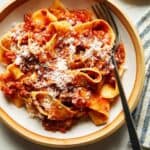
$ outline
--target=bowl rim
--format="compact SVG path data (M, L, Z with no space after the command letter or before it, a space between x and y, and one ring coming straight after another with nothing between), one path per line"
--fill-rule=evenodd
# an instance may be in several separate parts
M6 125L24 138L34 143L50 147L61 148L66 148L84 145L93 143L101 140L106 138L112 134L120 128L123 124L125 122L123 112L120 112L114 120L104 128L90 134L80 137L75 138L63 139L51 138L40 135L29 130L20 125L15 121L0 107L0 120L2 120ZM136 76L135 83L128 101L129 107L132 112L137 105L139 101L140 95L142 91L144 83L145 72L144 57L142 45L139 37L136 30L128 17L123 13L122 12L115 2L111 1L112 0L107 0L107 4L113 12L119 19L123 25L124 25L130 36L134 46L136 55ZM14 9L20 5L27 1L28 0L12 0L10 3L10 1L1 8L0 9L0 22Z

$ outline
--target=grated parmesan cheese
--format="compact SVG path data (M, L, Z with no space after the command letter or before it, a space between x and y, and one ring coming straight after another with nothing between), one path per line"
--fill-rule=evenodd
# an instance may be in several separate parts
M110 62L109 64L109 68L112 70L113 70L115 66Z
M72 76L69 75L64 72L56 70L57 71L54 71L50 74L51 78L56 84L60 89L65 89L67 84L68 83L72 81Z
M102 40L101 42L98 38L94 38L94 40L90 45L90 50L92 50L99 51L102 45L103 45Z
M19 56L17 56L14 62L16 65L20 65L22 62L22 58Z
M59 70L67 70L68 69L66 60L62 58L58 57L57 59L56 68Z
M41 105L47 110L51 108L52 100L51 102L49 98L45 98L42 103Z
M76 24L75 23L75 21L71 19L66 20L72 25Z
M99 52L101 48L101 47L103 44L98 38L94 38L94 39L90 44L89 42L89 47L86 51L84 55L85 58L89 58L92 57L94 52Z
M15 39L19 41L25 36L28 34L23 30L23 23L18 23L17 25L17 22L15 26L14 24L12 31L10 32L10 36Z
M74 43L75 39L72 37L68 37L70 38L65 38L64 41L65 44L70 44Z
M21 48L21 52L20 50L19 53L22 57L28 57L30 54L28 50L28 47L26 46L22 46Z
M26 46L22 46L22 49L21 50L17 52L16 58L14 62L16 65L20 65L23 61L23 58L28 57L30 54L28 50L27 51Z
M68 47L69 51L71 54L72 55L76 52L76 48L74 42L75 44L75 38L73 37L68 37L70 38L65 38L63 42L64 42L64 45L65 43Z
M48 90L48 92L49 96L50 96L55 99L56 97L59 93L59 92L54 89L53 89L49 87L47 90Z
M76 47L72 44L70 44L69 49L69 50L72 56L76 51Z
M42 80L43 81L37 81L34 85L35 88L42 88L47 87L47 82Z
M16 57L15 64L18 65L19 65L23 62L22 59L25 58L29 57L32 52L33 55L37 55L39 53L44 51L44 49L40 47L38 43L32 40L32 41L29 42L28 45L11 45L11 49L14 51L16 51Z
M35 55L39 53L39 52L43 52L43 50L40 45L36 42L34 41L30 41L28 45L28 49L31 53Z

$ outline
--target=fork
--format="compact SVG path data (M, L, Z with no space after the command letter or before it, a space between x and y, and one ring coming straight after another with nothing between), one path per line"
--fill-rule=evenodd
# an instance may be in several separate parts
M97 17L97 18L101 18L107 21L111 26L115 33L116 37L112 51L111 60L114 66L114 71L120 95L123 109L126 122L126 123L128 130L131 143L132 149L135 150L142 150L136 131L134 123L133 118L129 109L126 96L122 85L121 80L119 76L117 64L115 58L115 54L117 47L120 42L120 36L118 28L116 23L115 22L114 18L111 12L106 3L106 1L100 1L102 2L98 2L93 5L92 8L94 12Z

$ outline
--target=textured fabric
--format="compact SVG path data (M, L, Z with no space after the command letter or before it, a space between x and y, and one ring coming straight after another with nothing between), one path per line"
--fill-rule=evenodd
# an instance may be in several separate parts
M143 45L145 58L146 70L146 74L145 81L142 94L141 97L140 102L133 115L134 117L137 129L137 132L139 136L141 143L143 146L144 147L150 149L150 9L141 19L137 24L137 26Z

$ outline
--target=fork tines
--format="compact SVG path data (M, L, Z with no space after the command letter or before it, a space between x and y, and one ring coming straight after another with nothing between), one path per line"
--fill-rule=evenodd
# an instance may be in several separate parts
M97 2L99 3L95 3L92 7L93 10L97 17L98 18L100 18L105 20L110 24L114 31L116 36L116 41L120 40L119 39L119 33L118 28L116 24L113 16L111 12L105 3L106 2Z

